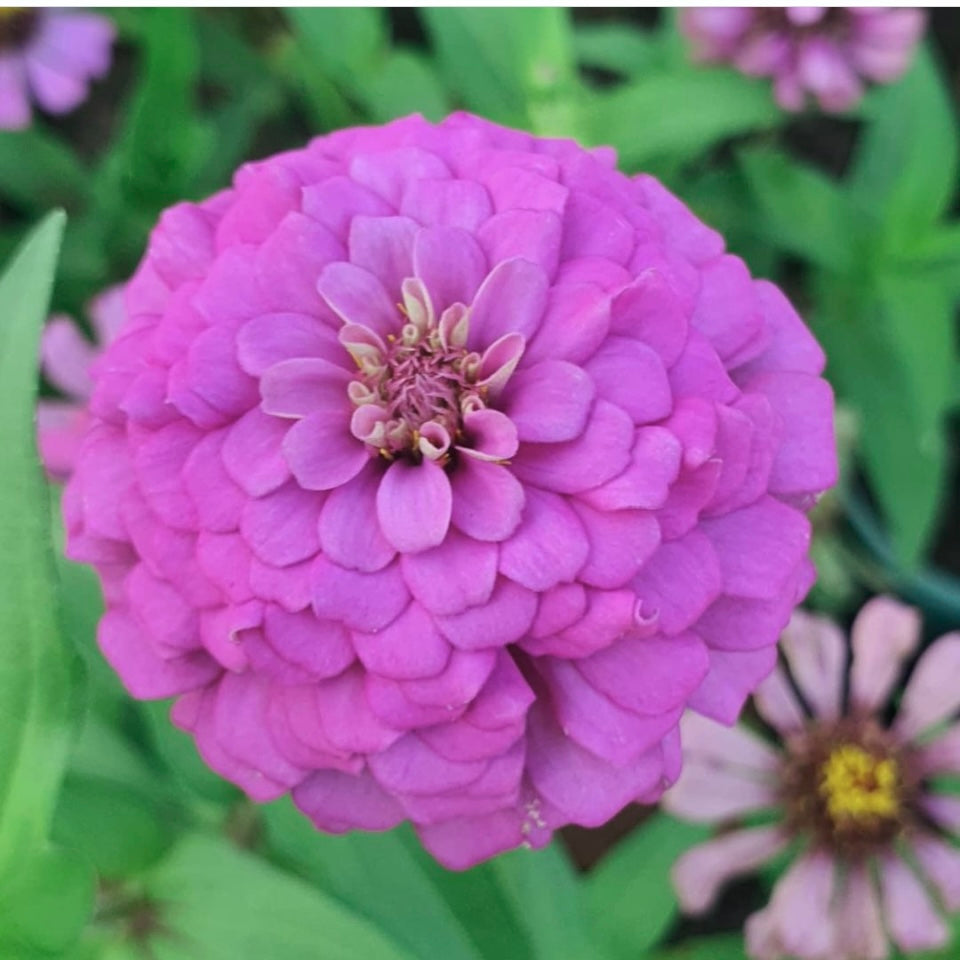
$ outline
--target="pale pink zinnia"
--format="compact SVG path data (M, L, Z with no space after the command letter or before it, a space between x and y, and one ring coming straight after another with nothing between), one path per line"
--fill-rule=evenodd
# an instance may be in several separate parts
M816 99L823 110L832 112L846 110L862 98L866 81L882 84L898 79L908 68L927 20L922 10L910 8L804 7L734 8L706 7L684 9L680 15L680 27L690 42L694 59L704 62L728 62L747 75L773 77L775 98L782 108L793 111L803 109L808 95Z
M81 10L10 7L0 9L0 129L20 129L28 126L31 118L31 100L35 100L45 111L56 114L69 112L86 99L90 82L105 75L109 69L115 30L110 20L100 15Z
M960 911L960 852L955 845L960 824L960 797L938 793L937 778L960 773L960 684L960 633L945 634L923 653L912 672L895 715L889 720L888 705L905 662L912 658L921 637L917 611L882 596L865 605L852 626L850 659L844 634L829 620L797 611L781 642L786 663L759 686L753 700L761 717L783 737L780 747L742 726L730 730L691 714L681 723L685 766L679 781L664 797L666 809L687 820L728 825L727 831L681 856L672 875L683 907L693 913L708 909L722 885L733 876L749 872L789 848L796 860L776 884L769 905L747 920L747 951L754 960L884 960L890 953L888 937L905 953L941 947L950 938L944 915Z
M89 422L88 403L92 388L91 367L103 350L115 337L125 319L122 286L115 286L103 292L90 302L88 312L95 338L92 342L82 335L77 326L69 316L61 314L52 316L44 329L41 345L41 364L44 377L64 395L63 399L44 398L39 402L37 411L38 445L42 463L51 477L62 480L70 475Z
M428 847L447 864L462 867L522 842L540 846L561 824L600 824L631 800L654 800L680 768L677 722L687 705L732 722L748 693L774 664L776 637L810 583L808 506L836 477L831 398L819 347L776 286L755 280L719 238L651 177L618 174L612 153L509 130L457 114L436 127L415 116L381 127L344 130L238 171L232 188L199 205L183 203L164 213L126 297L130 320L96 369L91 426L64 501L71 556L97 565L108 601L99 644L135 696L180 696L173 712L210 765L261 801L289 792L322 830L384 829L410 818Z

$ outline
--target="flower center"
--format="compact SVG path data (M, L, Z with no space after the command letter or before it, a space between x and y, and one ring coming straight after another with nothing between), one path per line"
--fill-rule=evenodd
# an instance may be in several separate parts
M819 791L824 801L827 813L837 827L841 828L851 821L865 822L880 818L895 818L899 811L899 766L893 757L879 757L854 744L840 744L832 750L820 769Z
M781 781L782 798L787 814L787 825L797 833L810 834L833 854L848 857L861 857L889 844L915 817L915 801L918 784L910 758L888 732L871 719L863 717L846 717L835 723L814 726L790 741Z
M30 8L8 7L0 7L0 51L19 48L24 46L33 34L38 18L38 11Z
M357 363L360 376L348 386L349 396L356 408L351 423L352 432L390 461L401 456L414 462L429 458L445 466L451 457L451 446L462 437L464 416L485 408L487 387L479 382L482 358L465 347L470 313L462 304L453 304L437 320L426 290L420 282L411 278L403 284L404 303L398 307L404 322L398 334L388 334L384 340L362 328L345 328L341 338Z

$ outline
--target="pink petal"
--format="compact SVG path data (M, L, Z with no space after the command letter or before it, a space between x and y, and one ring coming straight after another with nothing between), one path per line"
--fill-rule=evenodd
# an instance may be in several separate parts
M472 538L485 541L498 542L508 538L519 525L525 502L524 488L505 465L483 461L464 455L457 464L450 478L453 499L451 516L453 525Z
M44 376L61 391L76 398L86 398L91 391L92 386L89 374L89 367L97 355L94 346L81 335L76 325L67 316L55 316L44 327L41 344L41 353Z
M384 568L397 553L381 533L376 511L376 498L382 474L382 468L379 462L371 460L355 478L330 492L320 513L319 534L322 551L338 565L368 573Z
M450 646L437 629L430 614L415 601L388 626L373 633L353 632L352 637L357 654L366 669L375 674L392 679L405 680L436 676L446 667L450 657Z
M345 323L364 326L382 335L392 334L400 329L402 317L378 278L368 271L349 263L333 263L324 268L318 282L318 291L329 306Z
M852 626L851 639L853 654L850 681L850 693L853 703L864 711L874 711L883 707L889 697L906 661L915 650L920 640L921 619L918 611L887 597L875 597L863 606Z
M398 460L390 466L381 481L377 494L377 513L382 533L397 550L406 553L418 552L440 544L444 540L449 527L452 508L452 492L449 479L443 469L433 461L425 460L417 466Z
M883 855L880 869L883 915L892 940L906 953L925 950L930 950L943 946L949 938L949 932L934 906L928 893L910 868L894 854Z
M826 720L836 719L841 711L847 659L846 642L842 631L825 617L812 616L799 609L794 614L781 640L781 648L786 657L792 676L805 700L815 715Z
M703 913L712 906L722 887L733 878L752 872L782 851L789 841L778 827L761 827L734 831L693 847L679 857L670 872L683 912L695 914Z
M498 263L482 283L471 306L468 349L480 350L508 333L518 332L528 341L537 330L547 302L548 281L542 268L527 260L516 258Z
M700 686L689 698L688 706L704 715L727 725L735 723L748 697L771 672L775 666L777 657L776 647L772 644L756 650L732 651L709 649L709 671Z
M23 129L29 126L31 118L31 111L26 77L22 60L18 57L0 57L0 129L11 130Z
M497 410L487 408L467 413L463 420L465 437L464 443L458 447L464 454L485 460L500 461L509 460L516 453L518 446L517 430L509 417Z
M266 413L276 417L297 419L305 417L317 411L325 412L342 410L345 418L350 414L350 404L346 388L353 377L346 370L321 358L297 358L282 361L272 366L263 373L260 379L261 409Z
M424 281L438 314L454 303L471 304L487 272L487 262L484 253L472 235L461 229L453 227L431 227L421 229L414 242L414 270L417 277Z
M496 580L498 552L497 545L476 541L454 530L450 530L442 543L435 547L413 554L405 554L401 559L401 570L413 596L433 614L446 615L459 613L468 608L489 601Z
M873 879L865 863L851 865L848 869L836 908L837 918L835 929L835 949L843 952L844 956L858 957L864 960L886 960L889 950L880 909L879 898Z
M237 335L237 359L242 369L254 376L259 376L276 363L297 358L321 358L329 362L344 365L349 363L349 357L338 339L336 330L311 315L300 313L268 313L259 315L242 326Z
M894 727L901 737L911 738L950 717L960 708L960 688L955 681L960 672L960 633L955 632L940 637L924 652L913 671L903 695Z
M349 245L349 258L352 263L376 276L392 298L399 299L402 281L413 274L413 242L418 229L417 223L406 217L373 217L360 215L354 217L350 224Z
M830 957L834 936L834 928L830 920L832 912L830 908L835 884L835 864L828 855L821 853L803 855L776 883L769 907L785 952L805 957Z
M353 479L369 461L371 454L369 447L349 433L349 424L341 411L321 409L294 424L283 439L282 450L291 471L299 484L307 490L330 490Z
M609 338L587 363L585 368L597 386L598 395L626 411L637 425L659 420L669 415L673 404L671 392L665 368L660 358L652 348L637 340L617 336Z
M553 443L575 439L583 432L593 403L595 389L591 378L579 367L566 361L547 360L518 371L510 380L499 403L516 427L520 441L538 443Z
M587 559L589 544L581 523L571 508L561 496L528 487L523 519L519 527L510 539L503 542L500 548L500 571L512 580L532 590L543 591L561 582L573 580Z
M807 724L807 719L782 668L777 666L754 692L753 702L761 716L778 731L784 735L801 730Z
M910 848L926 878L932 882L940 899L947 911L956 912L960 907L960 852L951 844L931 835L919 835L912 840Z

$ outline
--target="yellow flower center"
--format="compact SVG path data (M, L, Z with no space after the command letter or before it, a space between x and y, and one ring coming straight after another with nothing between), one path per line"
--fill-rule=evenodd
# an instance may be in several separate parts
M825 802L827 813L836 825L880 819L895 819L900 811L900 777L897 761L890 757L878 757L853 744L841 744L833 749L821 766L818 789Z

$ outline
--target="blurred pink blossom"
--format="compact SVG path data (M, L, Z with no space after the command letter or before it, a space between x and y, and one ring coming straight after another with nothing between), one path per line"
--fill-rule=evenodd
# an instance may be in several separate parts
M690 41L694 60L713 63L728 62L747 75L773 77L776 102L790 112L803 109L808 94L814 97L824 111L835 112L850 108L864 95L864 81L887 84L905 73L925 26L926 16L921 10L904 8L810 7L731 8L703 7L683 9L680 16L681 29Z
M46 111L57 114L71 111L86 98L90 81L104 76L109 69L115 28L108 18L86 11L20 7L0 8L0 129L21 129L30 125L32 99Z

